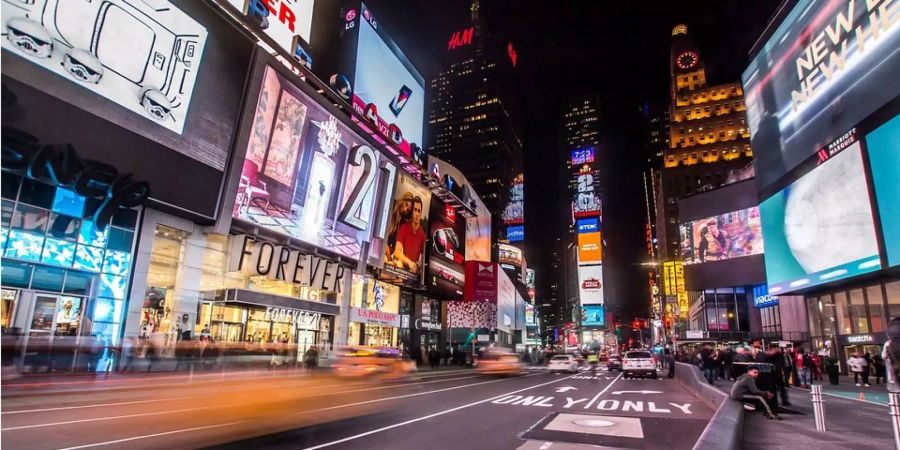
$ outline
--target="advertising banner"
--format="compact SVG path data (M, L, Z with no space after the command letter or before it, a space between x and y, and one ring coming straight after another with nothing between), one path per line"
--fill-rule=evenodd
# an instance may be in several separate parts
M681 249L684 265L724 260L763 253L764 249L758 206L746 209L688 222L681 225Z
M593 265L589 266L578 266L579 295L581 305L588 304L603 304L604 302L602 265Z
M524 225L515 225L511 226L506 226L506 239L511 242L519 242L524 241L525 236L525 232Z
M900 154L900 116L895 116L888 121L864 137L867 148L872 174L873 183L878 206L888 265L893 266L900 265L900 208Z
M501 272L497 264L488 262L467 261L465 264L465 270L467 283L465 284L464 297L466 301L480 301L497 302L497 274Z
M595 217L596 218L592 218L576 219L576 230L578 234L586 233L599 232L600 230L600 225L599 218Z
M525 307L525 321L526 325L536 325L535 308L533 304L526 302Z
M855 130L851 130L820 156L815 157L817 166L784 189L761 203L759 207L766 244L765 265L770 294L781 294L881 269L875 229L863 164L860 144L856 139Z
M504 271L500 271L497 276L497 295L498 317L498 328L506 332L511 332L513 325L513 321L516 316L516 301L517 291L513 283Z
M432 156L428 156L428 166L431 174L439 178L447 177L454 179L461 189L468 194L463 196L469 198L460 198L463 202L467 202L475 211L476 217L467 218L465 224L465 260L470 261L491 261L491 214L463 174L455 167L446 162Z
M602 262L602 240L600 232L594 232L590 233L582 233L577 235L578 249L578 264L598 264Z
M448 307L448 328L497 328L497 304L488 302L451 301L447 303Z
M421 286L425 248L428 238L428 213L430 208L431 192L408 175L401 173L397 184L394 203L389 219L384 258L384 268L381 273L382 279L415 287Z
M900 37L896 3L889 0L798 0L762 46L742 75L758 186L763 188L772 184L821 148L822 143L836 139L841 132L855 126L865 118L900 94L900 83L896 82L900 67Z
M687 317L689 302L685 285L683 263L679 261L664 262L663 269L663 287L664 293L667 297L667 313L674 313L669 308L671 300L674 299L675 306L677 306L677 315L682 318ZM670 295L672 299L669 299Z
M264 0L228 0L229 4L246 15L250 22L255 24L277 43L284 50L293 55L297 56L298 38L308 44L310 40L314 6L315 0L282 0L278 1Z
M502 214L504 224L509 225L522 224L524 221L524 176L520 172L514 179L509 190L509 200Z
M602 304L598 305L581 305L581 323L582 327L601 327L605 326L604 306Z
M595 160L595 151L594 147L588 147L586 148L572 150L570 156L570 163L574 166L593 163Z
M361 242L369 238L374 222L374 200L381 171L376 170L382 157L353 132L271 67L266 66L257 103L245 157L241 164L241 175L233 211L234 218L296 238L325 249L354 258L360 257Z
M590 164L583 164L574 175L575 195L573 203L573 214L575 218L593 217L600 216L602 212L601 200L598 194L599 190L599 180L598 171L592 168Z
M463 299L465 280L464 269L465 257L465 218L450 205L435 198L431 203L430 219L431 223L431 233L428 288L437 297L441 299Z
M3 31L2 48L114 103L151 122L166 128L180 135L184 130L197 76L201 66L207 38L207 29L173 4L159 9L139 0L119 0L111 5L107 2L79 2L46 0L41 2L2 2Z
M377 119L379 130L386 136L390 136L408 156L412 155L411 143L422 145L424 118L425 90L422 77L390 40L382 36L383 27L379 26L371 11L363 5L361 9L362 20L358 20L359 26L355 74L353 86L353 107L364 116ZM399 140L394 135L390 125L395 125L399 130Z
M508 264L516 267L517 268L522 268L523 264L523 254L522 250L511 245L501 243L497 245L499 250L498 255L498 262L501 264Z

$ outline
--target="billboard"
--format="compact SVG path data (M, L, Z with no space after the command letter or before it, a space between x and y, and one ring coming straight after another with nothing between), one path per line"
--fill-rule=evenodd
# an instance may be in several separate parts
M381 273L382 279L415 287L421 286L422 281L425 246L428 240L428 215L430 206L431 192L408 174L399 173L393 206L389 218L384 253L384 267Z
M593 232L589 233L582 233L577 235L578 251L578 264L598 264L602 262L602 241L600 232Z
M523 264L523 254L522 250L511 245L501 243L497 245L499 249L498 258L498 262L501 264L507 264L512 265L518 268L522 268Z
M580 318L582 327L601 327L605 326L604 305L601 304L597 305L582 305L580 309Z
M689 301L685 284L683 263L679 261L668 261L663 263L663 288L664 294L667 298L667 314L674 314L682 318L686 318L689 311Z
M526 302L525 307L525 321L526 325L536 325L535 308L533 304Z
M583 164L574 175L575 195L573 203L573 214L575 218L592 217L600 216L602 213L601 201L598 194L599 188L599 178L597 175L598 171L593 169L590 164Z
M900 226L896 225L900 222L900 181L900 116L895 116L885 123L865 136L865 142L868 152L875 194L877 201L888 266L895 266L900 265Z
M430 217L431 227L428 288L438 299L462 299L465 282L464 270L465 254L465 218L450 205L435 198L431 203Z
M681 251L684 264L688 265L713 261L718 261L763 253L763 241L758 206L722 214L707 218L686 222L681 225Z
M313 12L315 0L283 0L279 1L263 0L227 0L234 8L242 12L248 19L276 42L283 49L292 55L299 56L297 52L298 46L302 47L304 42L309 45L313 18Z
M360 257L361 243L366 240L374 226L376 188L381 172L372 168L378 167L382 156L371 148L356 134L270 66L265 66L244 159L241 163L241 173L232 215L236 219L289 236L352 258Z
M570 156L570 162L573 166L593 163L595 160L595 152L594 147L586 147L588 148L578 149L572 150Z
M485 301L496 302L497 298L497 275L500 270L496 263L486 262L467 261L465 264L465 277L467 281L464 291L465 301Z
M470 261L491 261L491 214L463 174L455 167L433 156L428 155L428 165L430 172L438 178L448 177L454 179L466 195L461 200L468 203L475 210L476 216L466 219L465 246L465 260Z
M790 185L761 203L759 207L766 246L765 265L770 294L781 294L877 270L881 268L872 211L870 205L860 143L856 140L855 131L851 131L813 160L817 165Z
M514 284L504 271L499 271L497 275L497 328L509 333L514 326L516 315L516 302L517 292Z
M883 105L900 95L900 83L895 82L900 69L900 35L900 22L896 18L896 5L889 0L798 0L775 29L771 31L742 76L758 186L763 190L820 149L823 143L833 141L844 130L850 129Z
M2 2L3 30L2 48L75 84L119 105L142 118L179 134L183 132L207 38L207 29L177 7L156 8L143 1L131 0L114 0L106 2L64 2L60 0L46 0L42 2Z
M448 328L497 328L498 309L497 304L492 302L447 301L448 319Z
M578 266L579 295L581 305L590 304L603 304L604 302L602 265L592 265L588 266Z
M524 178L522 173L519 173L514 179L509 190L509 200L502 214L503 224L510 225L520 224L524 223Z
M592 218L576 219L576 230L579 234L583 233L598 232L600 231L600 223L598 217Z
M353 85L353 106L366 117L375 119L383 135L391 136L395 133L387 132L392 124L399 128L400 139L392 138L407 155L412 155L410 143L423 144L423 133L425 95L424 82L421 76L391 40L381 35L383 31L368 8L362 4L356 52L356 64Z
M524 225L515 225L513 226L508 226L506 230L506 237L508 241L513 242L520 242L524 240L525 233L524 229Z

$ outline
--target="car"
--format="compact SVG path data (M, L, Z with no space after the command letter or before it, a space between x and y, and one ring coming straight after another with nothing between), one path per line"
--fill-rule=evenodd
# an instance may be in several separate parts
M656 359L650 351L627 351L622 361L622 367L623 377L626 379L638 377L650 377L655 379L658 377Z
M408 379L417 371L414 361L402 357L399 350L392 348L358 347L346 347L337 351L338 355L335 362L331 366L334 374L339 377L346 378L369 378L387 381Z
M571 355L557 355L552 357L548 364L548 368L551 372L564 371L573 373L577 371L579 365L576 359Z
M622 369L622 360L621 355L613 354L608 357L607 362L607 370L610 371L616 370L621 371Z
M518 355L510 350L494 348L489 348L482 353L478 358L475 367L477 372L484 375L518 375L524 372L524 367Z

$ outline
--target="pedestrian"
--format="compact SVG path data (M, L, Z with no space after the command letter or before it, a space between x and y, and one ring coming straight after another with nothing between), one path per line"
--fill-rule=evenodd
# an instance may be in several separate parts
M734 381L733 372L733 360L735 355L731 347L727 347L721 354L721 358L723 363L724 371L724 378L729 380Z
M811 356L801 347L797 353L795 366L796 365L800 383L800 387L807 388L812 384L810 367L812 364Z
M863 378L864 368L867 364L866 360L860 356L858 352L854 352L848 360L846 361L851 373L854 375L854 382L858 388L861 386L861 382Z
M870 387L869 380L870 376L873 366L873 361L870 353L866 352L862 358L866 361L866 365L863 368L862 374L863 382L866 387Z
M314 345L311 345L305 353L304 358L304 362L306 369L307 374L312 374L318 365L318 353L316 350Z
M734 362L744 363L753 362L750 355L745 347L738 347L735 354L734 358Z
M451 353L451 349L450 344L446 344L445 348L442 355L443 359L443 364L444 366L448 366L450 365Z
M745 402L750 401L754 404L761 405L765 409L767 418L781 420L781 417L774 413L766 400L774 396L771 392L761 391L756 384L756 379L759 375L759 370L756 366L752 365L748 367L747 372L738 378L732 388L730 397L734 400ZM750 406L745 403L745 407L749 410L756 410Z
M794 361L792 351L791 349L787 349L782 352L782 355L784 360L783 369L783 378L785 382L785 387L790 388L791 386L792 376L794 369ZM796 376L792 379L796 382Z
M781 403L785 406L790 406L787 391L784 368L785 361L782 349L777 347L773 347L767 352L768 362L773 365L773 381L775 390L777 395L780 395Z
M675 352L671 351L666 354L668 365L668 369L667 378L673 378L674 376L676 363Z
M881 379L885 378L886 372L885 362L882 355L876 354L873 358L873 371L876 378L876 384L881 384Z
M811 353L812 365L811 370L812 368L812 374L813 380L823 380L822 375L822 366L821 368L822 361L821 357L815 353Z
M715 380L718 362L713 351L707 343L701 351L700 354L701 363L704 375L709 384L713 385Z
M440 363L440 355L435 346L432 346L429 352L429 361L431 369L435 370L439 367Z
M882 355L885 365L887 389L890 392L900 392L900 383L898 383L900 376L900 317L893 317L889 323L887 333L888 339L883 348Z

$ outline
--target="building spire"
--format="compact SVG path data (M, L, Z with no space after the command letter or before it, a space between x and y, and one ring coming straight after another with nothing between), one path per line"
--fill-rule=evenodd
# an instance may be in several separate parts
M478 13L480 5L479 4L479 0L473 0L471 7L470 6L471 16L472 22L477 22L478 18Z

